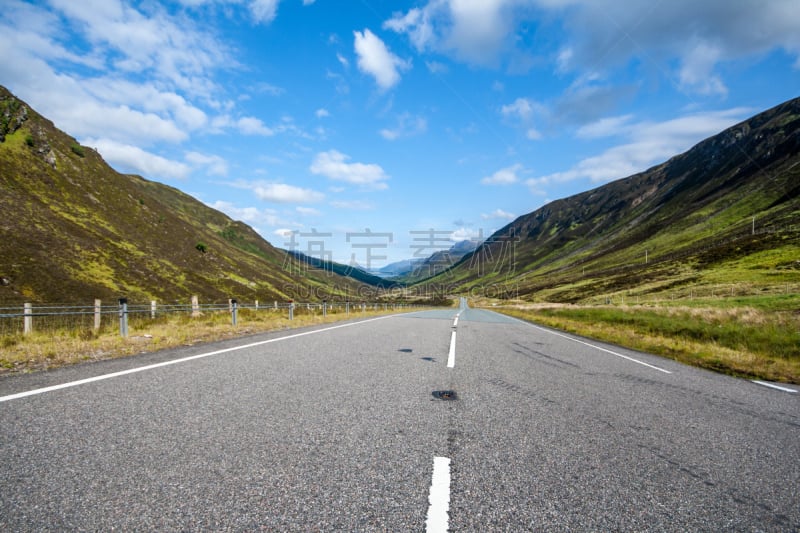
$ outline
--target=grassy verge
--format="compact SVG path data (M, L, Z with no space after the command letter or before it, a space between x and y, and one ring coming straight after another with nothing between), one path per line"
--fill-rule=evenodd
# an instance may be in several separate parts
M506 314L581 335L670 358L688 364L737 376L800 384L800 307L781 305L779 311L768 307L729 307L658 305L642 306L607 306L545 305L492 308Z
M44 370L81 362L114 358L242 336L253 334L390 314L397 311L359 311L329 313L325 318L320 311L296 310L294 320L290 321L285 310L278 312L242 309L239 313L237 326L231 325L231 315L226 312L209 313L194 318L187 314L169 315L155 321L147 319L131 319L129 326L129 336L122 339L116 326L105 327L98 331L90 329L62 328L25 335L17 334L0 336L0 374L17 373Z

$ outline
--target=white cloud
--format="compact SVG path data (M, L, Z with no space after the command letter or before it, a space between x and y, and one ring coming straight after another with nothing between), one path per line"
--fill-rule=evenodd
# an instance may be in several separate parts
M385 182L389 177L378 164L348 163L350 157L335 150L318 153L310 167L311 172L318 175L322 175L334 180L341 181L373 189L385 189L389 186Z
M532 126L535 118L539 116L544 116L547 112L545 106L537 102L524 98L517 98L513 103L502 106L500 111L504 117L520 125L525 128L526 136L529 140L538 140L542 138L541 132L536 128Z
M224 176L228 175L228 164L224 159L215 155L202 154L194 151L186 153L186 160L194 166L207 168L207 173L211 175Z
M450 237L451 241L455 242L459 242L467 240L474 241L480 241L484 239L483 232L480 230L463 227L456 230L452 233Z
M581 127L577 130L577 137L588 139L608 137L624 134L629 131L629 124L633 117L630 113L622 116L607 117Z
M135 172L151 179L183 179L187 177L191 170L189 166L181 162L170 160L143 150L135 146L119 143L109 139L84 139L81 144L96 148L106 161L112 166L123 172Z
M261 183L252 185L252 190L259 199L266 201L277 203L316 203L321 201L325 198L322 193L310 189L302 188L291 185L280 183Z
M482 184L487 185L508 185L516 183L520 181L518 174L524 167L520 164L515 164L515 165L501 169L489 176L484 177L481 181Z
M286 239L290 239L295 230L290 229L286 228L280 228L273 232L274 235L280 238ZM284 243L284 246L290 246L292 241Z
M329 111L323 108L319 108L315 113L316 117L319 118L325 118L330 117L330 115Z
M273 129L266 127L261 120L253 117L242 117L235 123L240 132L246 135L254 135L271 136L275 133Z
M628 142L610 148L598 155L583 159L571 168L565 171L527 180L526 184L534 191L551 184L582 179L587 179L593 183L601 183L630 176L687 150L697 143L737 123L747 116L753 110L741 108L734 108L729 110L690 115L658 123L644 122L628 124L630 118L624 117L624 122L620 117L609 119L605 126L597 127L593 130L589 127L590 133L608 131L607 124L624 123Z
M271 209L259 209L255 207L238 207L230 202L220 200L207 205L215 209L224 213L233 219L242 221L248 224L264 224L272 226L279 224L280 222L277 212Z
M437 10L432 1L429 5L424 8L412 8L409 12L404 15L400 13L395 14L392 19L387 21L382 25L386 29L390 29L398 33L403 33L407 34L410 40L419 53L435 46L438 38L434 26L433 18L436 14Z
M120 2L107 2L77 3L70 0L54 0L49 4L73 24L71 28L84 33L84 37L92 43L95 53L102 54L107 62L117 69L130 73L147 71L187 92L208 95L213 84L206 76L207 71L227 62L235 64L225 47L210 34L203 31L186 18L173 17L165 10L153 5L148 5L140 10Z
M481 214L481 219L485 220L497 219L512 220L518 217L511 213L505 211L501 209L497 209L489 214Z
M700 94L724 96L727 90L716 69L720 63L737 59L760 56L772 50L781 49L800 58L800 13L795 0L772 0L768 2L731 2L727 0L675 0L668 2L633 1L622 4L614 0L570 0L566 2L543 0L540 5L555 14L569 13L567 28L569 45L560 51L557 60L560 70L606 69L629 64L633 57L671 69L677 64L679 70L674 74L683 90Z
M434 74L445 74L450 70L446 64L436 61L426 61L425 64L429 71Z
M296 211L300 214L304 216L321 216L322 212L314 208L307 207L301 206L296 207Z
M430 0L424 7L411 9L406 13L397 13L389 20L384 23L384 28L407 35L418 52L431 51L444 52L470 63L482 65L494 65L500 51L512 46L515 21L513 9L518 0Z
M719 76L713 74L713 69L720 59L722 51L717 47L704 42L700 42L684 56L679 74L681 88L687 91L705 95L717 94L724 97L729 92Z
M526 133L526 137L530 140L538 140L542 139L542 135L540 131L534 128L529 128Z
M675 0L668 2L637 0L621 3L617 0L429 0L422 5L393 15L382 27L407 36L418 52L444 53L471 64L494 67L504 60L510 65L530 51L526 49L528 28L548 20L558 21L566 33L565 42L553 55L554 68L560 73L602 70L629 65L632 59L658 64L663 71L679 66L673 76L685 91L714 96L725 96L727 89L716 67L723 62L742 58L762 56L772 50L783 50L797 58L795 66L800 69L800 11L795 0L771 0L767 2L732 2L728 0Z
M277 14L277 8L280 0L252 0L250 4L250 10L256 22L261 23L269 23L274 20Z
M391 129L384 129L380 130L380 135L387 140L396 140L403 137L409 137L421 134L427 131L427 119L420 116L413 116L408 113L403 113L397 117L397 124L395 128Z
M410 69L410 64L391 53L382 40L373 34L369 29L365 29L363 33L354 32L355 40L355 51L358 57L358 66L361 71L374 77L379 87L385 91L400 82L400 71Z
M534 112L535 104L531 101L525 98L518 98L511 104L502 106L501 111L502 114L507 117L515 117L521 120L526 121L531 119Z

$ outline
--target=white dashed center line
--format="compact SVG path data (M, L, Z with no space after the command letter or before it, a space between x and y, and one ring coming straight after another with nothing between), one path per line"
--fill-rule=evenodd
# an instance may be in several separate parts
M447 364L448 368L454 368L455 360L455 353L456 335L456 331L452 331L449 351L448 358L448 362Z
M426 522L426 533L447 533L449 524L450 483L450 459L443 457L434 457L434 466L429 496L429 505Z

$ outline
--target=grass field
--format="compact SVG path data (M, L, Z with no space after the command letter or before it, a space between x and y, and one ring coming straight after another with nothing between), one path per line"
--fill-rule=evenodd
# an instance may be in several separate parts
M654 302L643 305L597 305L529 304L492 308L506 314L573 333L664 356L688 364L737 376L800 384L800 295L770 295L735 298L715 298Z

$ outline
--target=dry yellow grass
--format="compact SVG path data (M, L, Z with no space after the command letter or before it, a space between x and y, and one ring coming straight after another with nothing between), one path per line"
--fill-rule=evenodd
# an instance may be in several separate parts
M671 307L646 310L672 318L677 326L673 335L650 330L633 324L628 324L603 318L603 313L595 313L591 319L581 314L582 310L598 311L598 307L555 304L518 305L513 308L496 309L509 314L568 332L667 357L691 365L735 375L789 383L800 383L800 360L795 357L776 356L778 343L776 338L776 350L755 351L743 346L733 348L711 341L698 340L681 333L681 323L688 321L736 325L796 331L800 328L800 317L786 313L773 313L746 307L729 309L711 308ZM611 309L633 315L642 308L619 306ZM552 315L547 313L547 309L563 309L568 311ZM569 310L575 311L575 316L570 316Z
M320 312L300 312L290 321L285 310L278 312L265 311L253 312L242 310L239 315L238 326L232 326L230 314L225 312L208 314L193 318L186 315L174 315L158 322L141 324L131 323L128 338L122 338L117 330L110 328L98 334L92 331L79 331L72 329L63 329L26 335L19 334L0 337L0 374L44 370L85 361L92 361L122 357L176 347L185 346L254 334L391 314L397 312L392 310L366 311L355 310L348 314L342 312L330 313L324 318Z

